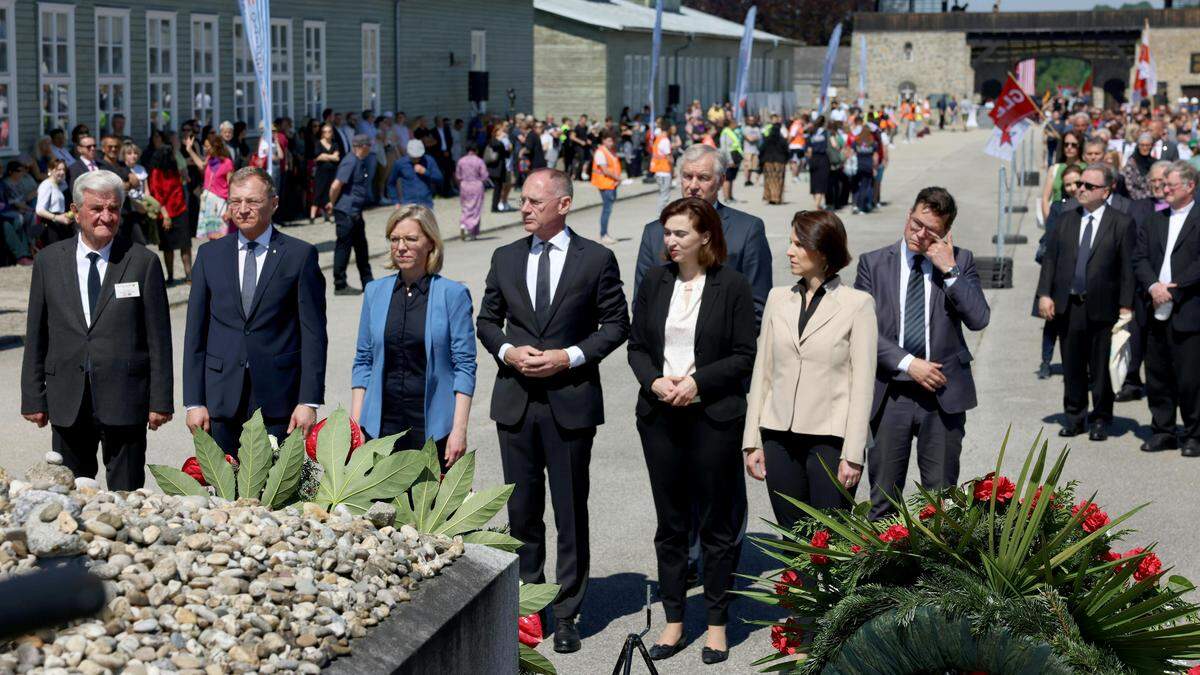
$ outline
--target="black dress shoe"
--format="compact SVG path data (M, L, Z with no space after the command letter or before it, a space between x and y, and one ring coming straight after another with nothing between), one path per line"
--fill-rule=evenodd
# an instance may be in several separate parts
M335 296L354 296L362 294L362 290L358 288L347 286L339 288L335 288L334 293Z
M1082 434L1086 431L1082 425L1072 425L1070 426L1065 426L1059 430L1058 435L1061 437L1074 437Z
M668 659L683 650L686 645L685 639L681 638L673 645L668 645L656 643L649 648L648 652L650 659L655 661Z
M702 659L703 663L710 665L723 662L728 659L729 654L729 650L718 650L705 646L702 651Z
M1040 364L1037 376L1041 380L1049 379L1051 376L1050 362L1044 362Z
M1200 457L1200 442L1194 439L1185 440L1181 450L1181 455L1185 457Z
M578 651L581 647L581 642L576 624L574 619L557 619L554 635L554 651L558 653L572 653Z
M1143 387L1138 385L1124 384L1114 398L1115 402L1128 402L1142 399L1144 395Z
M1092 424L1089 430L1088 436L1090 441L1107 441L1108 435L1105 424L1097 422Z
M1179 448L1178 440L1173 436L1156 436L1142 443L1140 449L1145 452L1157 452Z

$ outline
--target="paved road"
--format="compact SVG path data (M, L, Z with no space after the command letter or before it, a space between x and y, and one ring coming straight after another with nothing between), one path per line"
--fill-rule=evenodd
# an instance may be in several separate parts
M632 420L636 386L621 348L602 364L608 421L597 433L591 471L592 578L582 620L584 650L562 657L543 647L563 674L587 674L611 671L626 632L640 628L645 584L656 576L653 548L654 517L646 470ZM993 309L991 327L971 336L981 407L969 414L962 472L964 478L991 470L1004 431L1012 424L1009 471L1040 429L1056 432L1061 400L1061 379L1036 380L1040 325L1029 313L1036 272L1030 244L1016 249L1016 289L987 291ZM1159 541L1161 558L1191 578L1200 573L1200 547L1194 534L1200 461L1187 461L1172 453L1146 457L1137 450L1140 432L1150 419L1143 403L1118 404L1116 435L1104 444L1077 440L1066 473L1081 481L1080 491L1100 491L1100 502L1112 515L1146 501L1155 501L1134 522L1141 531L1133 536L1128 547ZM990 241L995 225L996 161L982 154L987 132L935 134L915 144L896 146L885 183L884 198L892 204L867 217L844 214L855 255L898 240L908 206L919 188L932 184L947 186L959 201L959 216L953 231L955 243L973 249L979 255L994 255ZM19 474L49 446L49 431L35 429L18 418L20 350L0 351L0 371L11 385L0 390L0 409L10 411L0 419L0 465ZM329 295L331 346L327 398L331 404L348 404L350 365L360 301ZM757 189L736 188L737 206L764 217L775 258L775 284L791 284L784 254L792 212L811 206L806 187L789 182L784 206L763 206ZM497 484L501 479L495 429L487 417L495 364L482 358L469 439L479 458L478 485ZM475 243L449 243L445 275L467 282L478 302L492 248L519 235L515 230L495 232ZM618 203L615 214L616 250L629 291L640 228L655 216L655 197L647 196ZM721 672L751 672L750 663L770 649L766 630L735 621L730 628L733 655ZM703 624L702 598L694 591L689 603L688 636L694 644L659 668L662 673L687 673L700 666ZM178 465L191 453L184 425L178 420L151 436L150 461ZM759 519L772 517L763 485L750 481L751 532L767 532ZM598 236L598 210L590 209L571 219L572 226L586 237ZM741 572L760 573L773 567L767 558L748 547L743 552ZM768 610L742 600L733 609L739 618L771 618ZM178 350L182 341L183 313L178 308L172 315ZM1036 242L1037 228L1028 221L1019 224ZM662 624L661 608L656 605L653 637Z

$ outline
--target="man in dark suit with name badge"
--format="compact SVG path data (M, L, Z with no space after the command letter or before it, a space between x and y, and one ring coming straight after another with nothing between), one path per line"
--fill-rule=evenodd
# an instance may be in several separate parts
M123 181L110 171L96 170L80 175L73 184L73 207L79 227L78 235L43 249L36 258L31 283L24 357L21 380L23 417L40 427L52 424L52 446L78 478L97 476L96 443L101 444L107 484L111 490L134 490L143 487L145 474L146 429L154 430L171 419L173 412L172 346L168 304L160 261L155 254L117 234L125 195Z
M1115 171L1106 164L1090 164L1084 170L1076 195L1080 207L1065 214L1047 246L1037 290L1039 312L1044 319L1056 321L1064 372L1064 406L1066 421L1058 435L1071 438L1086 431L1092 441L1105 441L1111 421L1114 397L1108 367L1113 326L1120 315L1131 314L1133 295L1132 258L1133 220L1105 202L1115 182ZM1092 396L1092 413L1088 414L1088 392Z
M963 327L979 332L990 322L990 309L982 291L971 251L954 246L949 232L958 211L953 197L942 187L927 187L918 194L905 224L903 240L861 256L854 286L874 297L879 332L876 378L871 417L873 441L867 456L872 498L871 518L879 518L894 510L888 498L902 500L913 438L916 442L921 484L925 489L936 490L957 485L967 411L978 404L970 364L973 359L964 339Z
M243 423L260 408L268 432L281 441L297 427L307 431L315 421L317 407L323 402L327 349L325 286L315 246L277 231L270 222L279 202L270 177L264 170L248 166L230 175L226 217L237 227L238 233L203 244L197 253L187 311L183 371L188 430L206 429L225 452L236 456Z
M548 475L558 537L556 582L562 587L552 609L556 618L554 651L576 652L581 644L575 621L583 600L589 573L588 468L596 427L604 422L599 362L626 340L629 330L627 307L616 259L610 250L573 232L565 225L574 192L568 175L556 169L541 169L530 173L523 187L521 209L524 227L529 236L494 251L477 322L478 339L500 364L491 402L491 418L497 422L504 480L516 486L507 506L512 535L520 540L520 576L524 582L542 582L545 562L544 475Z

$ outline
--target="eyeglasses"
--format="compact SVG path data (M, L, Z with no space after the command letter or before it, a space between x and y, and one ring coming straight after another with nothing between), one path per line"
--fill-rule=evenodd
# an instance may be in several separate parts
M227 202L227 207L236 209L240 208L244 205L249 207L252 209L260 209L266 204L266 200L236 199L229 199Z
M1063 147L1079 147L1079 143L1073 142L1065 142Z
M1109 186L1105 185L1094 184L1084 181L1080 181L1078 184L1078 189L1095 190L1100 190L1105 189Z
M80 147L84 149L93 149L97 146L93 143L91 144L81 144Z

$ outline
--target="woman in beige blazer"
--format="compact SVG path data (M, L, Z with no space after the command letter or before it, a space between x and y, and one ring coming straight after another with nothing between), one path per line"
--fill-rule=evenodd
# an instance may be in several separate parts
M743 443L746 470L753 478L766 481L776 519L789 529L803 513L777 493L782 493L818 508L844 508L849 505L823 465L852 493L862 475L876 366L877 330L873 299L868 294L843 284L836 273L850 262L845 227L835 214L823 211L803 211L795 214L788 256L793 274L801 278L795 286L773 288L766 301L749 396Z

